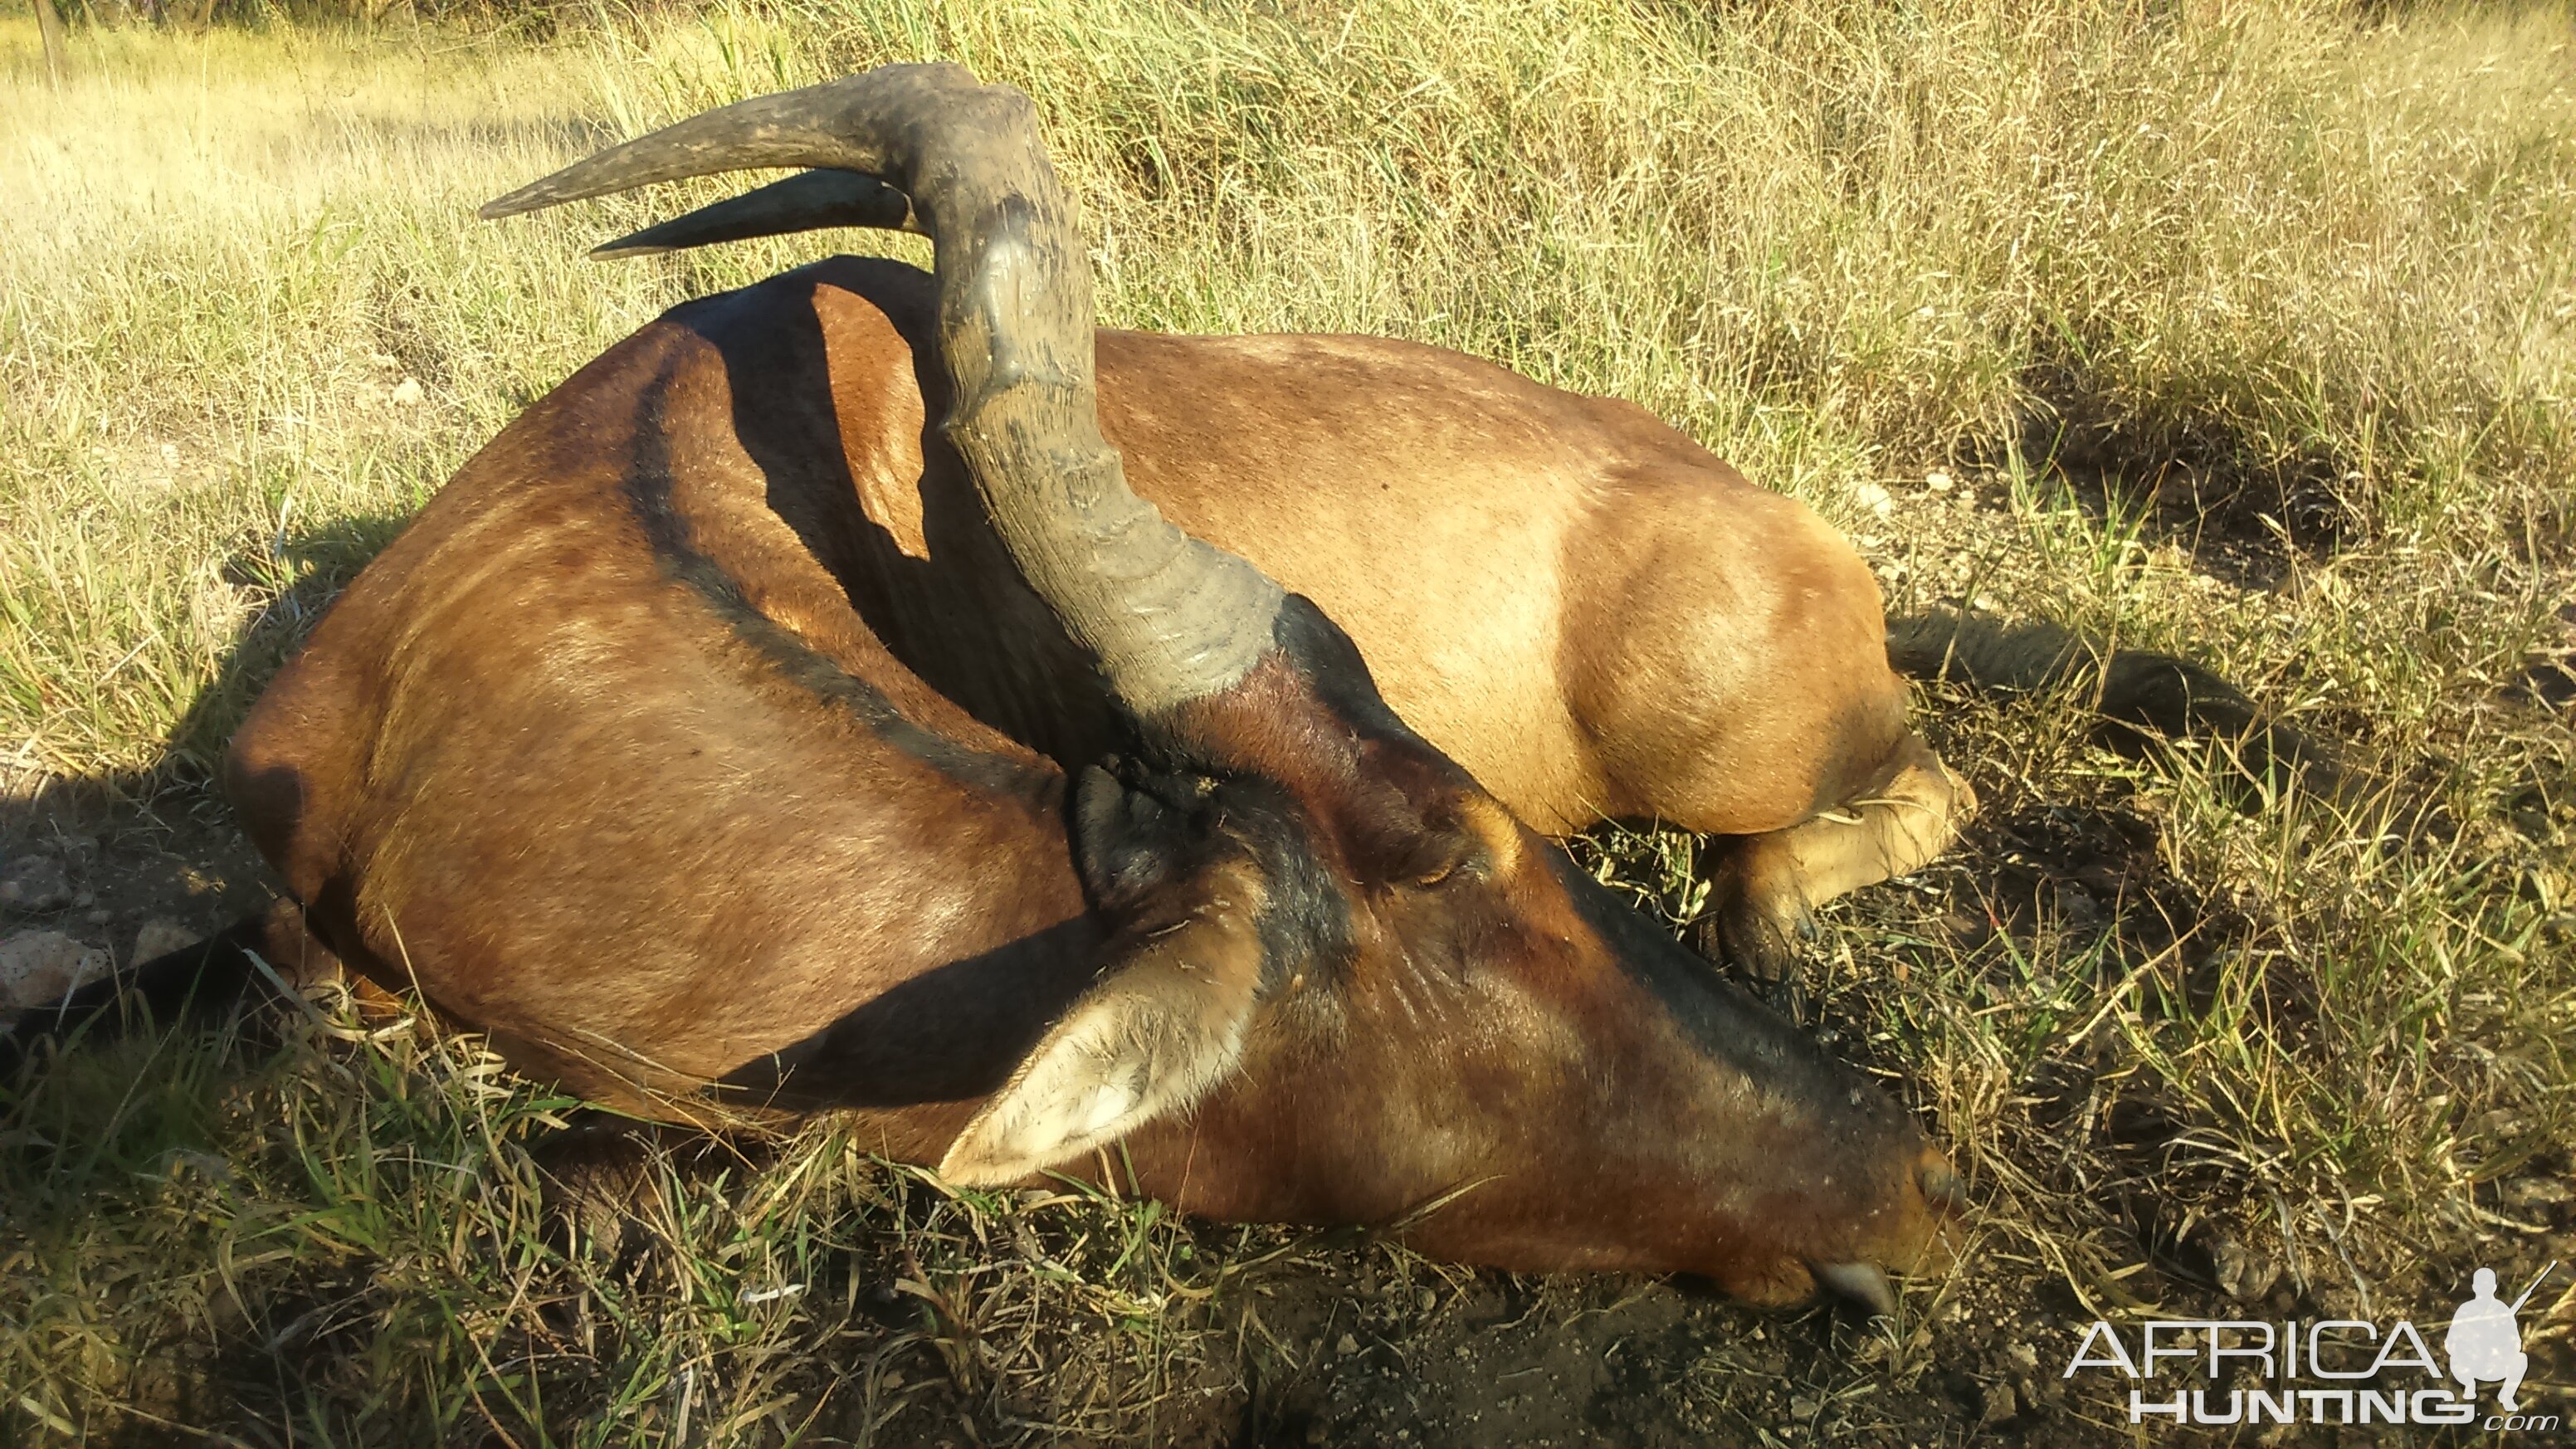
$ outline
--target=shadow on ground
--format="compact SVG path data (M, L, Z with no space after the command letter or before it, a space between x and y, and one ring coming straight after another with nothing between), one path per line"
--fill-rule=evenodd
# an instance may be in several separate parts
M109 950L119 968L132 964L135 939L147 922L159 922L199 936L260 907L276 893L274 879L242 836L213 782L223 746L269 678L303 638L339 589L399 532L405 520L389 514L332 519L293 535L258 554L236 556L224 571L231 582L258 586L280 578L293 580L242 631L210 680L173 727L151 766L121 773L66 777L0 765L0 863L37 855L60 863L65 891L45 897L41 909L12 911L0 920L0 930L51 929Z

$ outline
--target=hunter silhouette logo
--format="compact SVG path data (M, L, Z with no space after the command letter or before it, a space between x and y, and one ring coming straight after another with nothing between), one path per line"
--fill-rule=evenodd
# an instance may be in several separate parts
M2522 1349L2517 1314L2556 1265L2553 1261L2509 1306L2495 1298L2496 1276L2492 1269L2478 1268L2473 1277L2473 1297L2455 1312L2444 1345L2454 1379L2461 1383L2467 1397L2475 1399L2480 1382L2499 1382L2497 1405L2509 1413L2520 1409L2516 1395L2528 1367L2528 1356Z
M2152 1320L2133 1325L2134 1351L2121 1329L2106 1321L2093 1322L2063 1374L2111 1370L2130 1380L2129 1421L2136 1425L2157 1418L2198 1426L2285 1424L2477 1425L2488 1431L2557 1433L2565 1426L2559 1414L2525 1414L2519 1396L2529 1365L2517 1315L2560 1266L2552 1261L2510 1304L2497 1297L2497 1274L2483 1267L2473 1273L2472 1295L2455 1310L2441 1344L2448 1372L2416 1325L2402 1319L2387 1325L2366 1320ZM2479 1388L2496 1385L2495 1412L2479 1416ZM2167 1360L2182 1360L2180 1375L2167 1371Z

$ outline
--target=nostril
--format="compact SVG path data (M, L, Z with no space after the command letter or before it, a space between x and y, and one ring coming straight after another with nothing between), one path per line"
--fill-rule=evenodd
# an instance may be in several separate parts
M1945 1164L1936 1162L1921 1169L1918 1175L1918 1184L1924 1196L1933 1203L1953 1213L1963 1213L1969 1208L1964 1185L1958 1174Z

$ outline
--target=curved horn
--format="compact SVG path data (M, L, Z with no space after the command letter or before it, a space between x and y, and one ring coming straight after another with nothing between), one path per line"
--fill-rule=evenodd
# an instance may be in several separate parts
M1015 89L982 86L962 66L898 65L710 111L594 156L486 205L489 219L670 180L760 167L820 167L875 176L907 197L934 240L942 354L956 397L943 429L965 459L994 526L1025 578L1098 661L1116 698L1140 720L1234 686L1271 647L1284 592L1247 561L1187 536L1127 487L1119 455L1098 434L1088 258L1038 134L1034 105Z
M928 233L912 213L910 199L874 176L817 168L715 203L595 247L589 255L601 260L651 255L712 244L829 228L848 227Z

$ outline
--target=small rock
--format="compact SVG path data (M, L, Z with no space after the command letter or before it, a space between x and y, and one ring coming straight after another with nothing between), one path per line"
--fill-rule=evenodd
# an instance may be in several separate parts
M2267 1294L2279 1277L2279 1268L2265 1256L2248 1248L2231 1236L2221 1236L2210 1247L2214 1276L2223 1292L2240 1301L2256 1300Z
M0 868L0 908L25 913L39 913L57 910L72 902L72 889L62 863L49 855L32 855L19 858Z
M247 1310L235 1294L230 1284L218 1275L206 1306L210 1326L218 1339L238 1334L248 1328L252 1320Z
M1420 1311L1427 1314L1436 1310L1438 1302L1436 1293L1428 1287L1420 1291L1417 1297L1417 1304Z
M185 1149L173 1149L161 1161L164 1172L172 1178L189 1173L211 1183L227 1184L234 1180L228 1159L214 1153Z
M203 938L200 934L166 918L154 917L146 920L137 931L129 960L138 964L196 944Z
M1820 1400L1807 1397L1792 1397L1790 1408L1793 1418L1802 1421L1811 1420L1820 1412L1822 1405Z
M2576 1199L2576 1189L2564 1181L2543 1177L2533 1177L2519 1180L2506 1186L2501 1193L2506 1204L2519 1208L2564 1204Z
M2038 1364L2038 1355L2034 1346L2027 1342L2016 1342L2007 1347L2004 1354L2010 1361L2024 1371L2036 1370Z
M1984 1393L1980 1419L1982 1424L1996 1424L2012 1419L2020 1412L2018 1398L2010 1384L1997 1383L1987 1387Z
M1341 1336L1336 1345L1336 1351L1339 1355L1348 1356L1358 1352L1360 1346L1354 1335L1347 1333Z
M56 931L23 931L0 939L0 1010L15 1012L51 1004L79 987L110 972L108 953Z
M1951 492L1955 486L1954 478L1946 471L1936 469L1927 473L1925 479L1926 487L1932 492L1945 494Z
M390 402L399 407L417 406L422 400L424 394L422 386L415 378L405 377L390 392Z
M73 908L85 911L95 907L97 898L95 892L87 890L82 890L75 894L71 903Z
M1875 482L1863 481L1853 486L1853 499L1879 519L1890 518L1894 510L1894 500L1888 489Z

